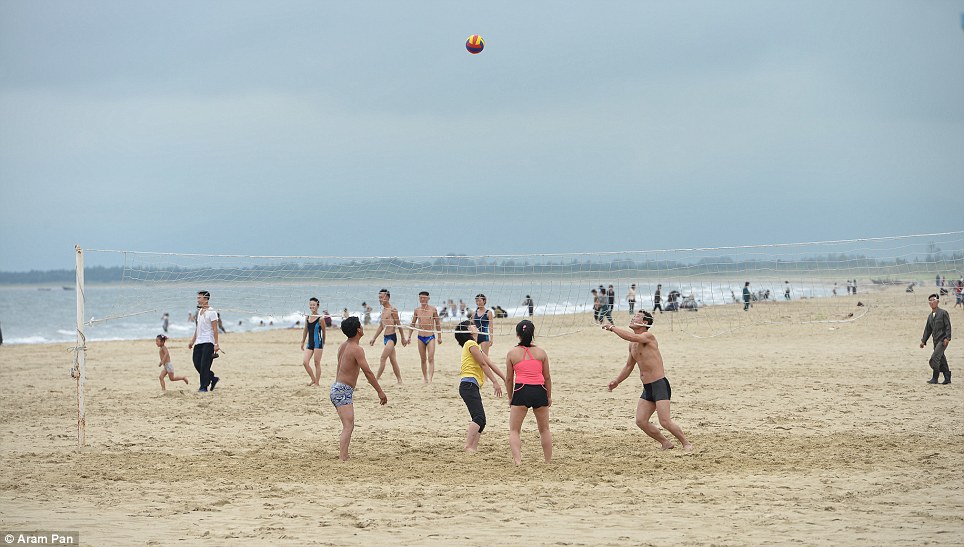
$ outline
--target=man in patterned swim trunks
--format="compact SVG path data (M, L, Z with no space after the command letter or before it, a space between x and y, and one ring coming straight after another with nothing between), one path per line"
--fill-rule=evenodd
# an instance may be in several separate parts
M348 451L354 425L354 418L353 395L359 372L363 372L368 382L374 387L382 405L387 404L387 398L366 360L364 350L359 344L360 339L365 336L358 317L350 317L342 322L341 329L349 339L340 345L338 350L336 379L330 390L330 400L335 407L343 426L339 440L339 458L343 461L349 460Z
M672 449L676 446L662 435L659 429L649 421L654 411L658 416L659 424L675 436L687 452L694 448L686 439L680 427L671 419L670 408L671 387L665 375L663 362L656 338L649 330L653 323L653 317L649 312L639 311L632 319L628 329L616 327L610 324L603 325L603 329L609 331L630 342L627 362L616 378L607 385L610 392L630 375L635 366L639 365L641 379L644 385L644 390L638 402L636 413L636 424L649 436L660 443L662 449Z

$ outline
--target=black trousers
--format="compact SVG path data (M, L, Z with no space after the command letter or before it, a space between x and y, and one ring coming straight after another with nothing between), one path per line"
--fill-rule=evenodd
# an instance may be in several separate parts
M193 354L193 361L195 368L199 374L199 382L201 388L208 388L214 374L211 370L214 357L214 343L203 343L194 345Z

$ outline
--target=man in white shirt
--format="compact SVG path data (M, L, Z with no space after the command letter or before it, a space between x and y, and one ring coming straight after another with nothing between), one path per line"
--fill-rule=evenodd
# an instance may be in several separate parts
M197 294L197 304L198 312L196 318L196 326L195 331L188 345L188 349L193 349L193 363L200 376L200 385L199 392L213 391L219 379L211 369L213 360L220 349L218 342L218 317L217 312L209 308L210 292L201 290Z

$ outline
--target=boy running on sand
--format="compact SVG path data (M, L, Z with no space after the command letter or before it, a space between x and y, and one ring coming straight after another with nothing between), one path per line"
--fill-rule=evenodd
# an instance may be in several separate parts
M441 345L441 324L438 311L434 306L430 306L428 302L430 297L428 291L420 291L419 296L420 306L414 310L411 326L411 332L407 341L410 343L412 334L416 334L418 341L418 347L424 384L431 383L434 377L435 357L435 351L436 343Z
M160 333L156 338L156 345L159 349L160 362L158 366L163 367L159 376L159 380L162 391L166 391L165 376L169 377L170 381L184 381L186 385L189 383L186 377L182 376L175 376L174 370L169 351L166 347L165 344L168 337Z
M670 408L671 388L665 374L663 362L655 336L648 332L653 323L653 317L649 312L640 311L632 318L628 330L609 324L603 325L603 329L609 331L630 342L627 362L617 377L607 385L610 392L631 374L634 367L638 364L644 389L637 406L636 415L636 425L649 436L661 444L662 449L672 449L676 446L664 437L656 426L648 421L655 411L658 416L659 424L674 435L688 452L694 448L686 439L681 429L671 418Z
M339 460L344 461L349 459L348 452L354 425L353 393L357 382L359 371L363 372L367 380L376 391L381 405L386 405L387 397L367 363L364 350L359 344L364 332L358 317L350 317L342 322L341 329L348 339L340 345L338 349L336 379L330 389L330 400L335 407L343 426L339 439Z
M398 310L390 304L390 292L386 289L381 289L378 295L379 302L383 307L380 317L379 326L369 344L373 347L377 338L384 330L383 342L384 348L380 358L380 363L376 378L380 378L385 368L386 360L390 360L398 384L403 383L396 357L396 347L399 342L399 333L401 337L401 344L407 345L404 335L401 331L401 325Z

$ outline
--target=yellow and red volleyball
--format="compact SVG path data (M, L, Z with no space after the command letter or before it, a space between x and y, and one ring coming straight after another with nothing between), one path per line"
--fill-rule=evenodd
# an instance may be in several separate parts
M479 35L475 34L470 36L467 40L465 45L468 52L472 54L477 54L481 52L484 48L484 42L483 38Z

